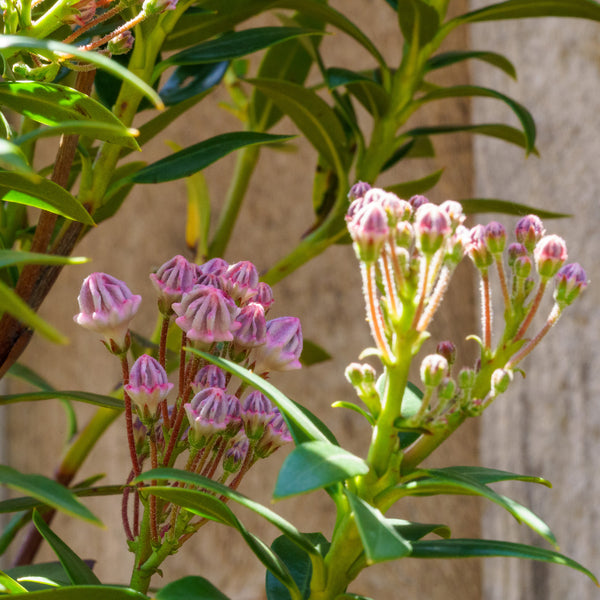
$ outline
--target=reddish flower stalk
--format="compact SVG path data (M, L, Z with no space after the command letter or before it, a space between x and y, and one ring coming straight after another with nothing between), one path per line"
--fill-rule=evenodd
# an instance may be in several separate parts
M424 306L426 293L428 287L428 283L430 266L430 256L426 254L423 270L423 274L421 280L421 288L419 294L419 302L415 314L413 321L413 327L416 328L418 324L422 314Z
M368 319L374 339L385 360L389 361L389 351L387 343L383 334L383 327L381 311L377 301L375 286L375 264L361 262L361 273L363 277L363 283L366 294L365 300Z
M124 389L125 412L127 436L133 471L135 476L140 474L139 462L135 446L135 443L133 431L132 404L130 396ZM127 358L124 353L121 358L123 386L127 385L129 382L129 371Z
M499 277L501 286L505 309L508 309L510 306L510 296L508 288L506 276L502 259L502 255L497 254L493 257L495 258L495 262Z
M122 7L119 2L116 6L78 28L63 40L63 43L69 44L81 36L81 35L97 25L107 20L120 13L122 9Z
M159 541L157 518L156 501L156 495L150 495L149 503L151 536L153 542L158 543ZM153 427L149 432L149 445L150 449L151 465L153 469L158 468L157 450L155 432ZM157 480L152 480L152 485L157 486Z
M514 337L515 341L520 339L524 336L536 313L546 288L546 281L542 280L539 286L538 291L532 303L528 313L521 326L518 331Z
M394 316L398 315L398 303L396 291L392 274L392 269L390 269L390 261L386 253L384 252L381 257L381 262L385 276L385 281L386 295L389 300L391 313Z
M491 347L492 308L491 301L491 296L489 276L487 269L481 271L481 292L482 314L482 321L484 344L485 349L490 349Z
M80 50L88 51L93 50L102 46L116 36L129 30L143 21L147 16L143 9L137 16L131 19L110 33L99 39L78 48Z

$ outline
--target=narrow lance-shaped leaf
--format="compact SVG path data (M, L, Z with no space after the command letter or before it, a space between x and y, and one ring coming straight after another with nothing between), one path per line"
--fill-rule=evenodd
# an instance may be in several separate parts
M156 600L228 600L230 599L205 578L198 576L188 576L171 582L156 592Z
M25 155L18 145L6 139L0 138L0 168L8 170L14 170L29 177L33 180L39 180L41 177L32 168L29 164Z
M6 593L10 595L15 594L25 593L28 591L21 584L2 571L0 571L0 593Z
M0 396L0 405L11 404L21 402L28 402L55 399L61 399L77 401L102 407L119 410L123 410L124 406L123 401L114 397L86 392L74 391L59 391L52 390L48 391L34 392L4 395Z
M34 264L75 265L87 263L91 259L83 257L69 257L30 252L6 249L0 249L0 268L4 268L8 266L20 264Z
M541 218L545 219L556 218L565 218L573 216L567 213L562 213L554 212L543 209L522 204L494 198L471 198L459 200L466 214L483 213L489 213L489 212L522 216L529 214L535 214Z
M422 178L397 184L386 186L387 191L391 192L401 197L409 197L416 194L422 194L434 187L439 181L445 169L440 169Z
M541 477L536 476L524 475L519 474L502 470L476 466L456 466L436 469L437 472L444 473L450 473L468 477L475 480L479 483L484 485L497 482L506 481L519 481L537 483L545 486L551 488L552 484L547 480Z
M439 15L436 9L422 0L398 0L398 4L397 8L399 24L403 35L405 39L409 44L413 43L415 35L418 36L418 44L420 48L429 43L434 38L438 31L440 22Z
M478 51L474 50L468 51L457 51L459 50L440 53L433 56L427 60L425 69L429 71L441 68L469 59L474 59L482 61L497 67L513 78L517 78L516 70L512 62L502 55L495 52L487 51Z
M88 585L71 585L71 586L55 588L47 590L28 592L26 600L81 600L85 598L85 600L148 600L148 596L132 589L114 586Z
M387 111L389 104L389 98L388 94L381 84L366 76L347 69L337 68L331 68L326 71L327 84L330 89L345 85L349 92L354 95L370 114L375 115L382 115Z

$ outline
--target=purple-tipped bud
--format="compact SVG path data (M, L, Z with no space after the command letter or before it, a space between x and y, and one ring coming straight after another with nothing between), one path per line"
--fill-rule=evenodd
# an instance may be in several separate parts
M91 274L84 281L78 299L80 313L74 316L74 320L83 327L100 334L105 338L109 347L113 347L110 340L113 341L117 351L127 351L126 339L130 322L138 310L141 300L141 296L132 294L125 283L107 274L95 272Z
M426 197L422 195L414 195L408 201L411 206L413 210L413 212L415 211L423 205L429 203L429 199Z
M262 305L257 303L252 302L241 308L236 320L240 323L240 327L234 334L234 343L237 348L248 349L264 344L266 340L266 322L264 309Z
M258 373L269 371L282 371L301 368L300 357L303 345L303 339L300 319L293 317L281 317L267 322L267 330L266 343L254 349L255 366L254 371Z
M274 301L272 288L268 284L264 282L259 282L256 289L255 294L247 301L258 303L262 305L266 313Z
M198 272L204 274L225 275L230 264L222 258L216 257L198 266Z
M144 0L142 7L143 12L147 15L151 15L160 13L166 10L175 10L177 6L177 0Z
M485 229L483 225L479 224L472 228L470 231L469 241L467 247L467 253L477 268L481 270L486 270L493 262L493 257L489 250L485 241Z
M446 200L440 205L440 209L444 211L447 214L451 224L452 229L455 230L459 225L463 225L466 218L463 212L463 207L459 202L451 200Z
M193 392L196 394L204 388L213 387L224 389L227 387L226 375L224 371L215 365L210 364L201 368L197 373L191 385Z
M421 380L426 387L437 387L448 373L449 365L447 359L443 356L439 354L432 354L425 357L421 363L420 372Z
M247 302L249 298L255 295L259 280L258 272L254 264L249 261L241 261L230 266L224 276L225 282L229 293L234 300L238 300L242 303Z
M194 286L196 282L196 265L189 262L182 256L177 255L165 263L154 273L150 274L150 279L158 294L158 303L160 312L165 315L169 315L173 313L171 306L174 302L181 302L183 294L189 292Z
M130 370L129 383L123 387L139 410L141 415L146 415L153 416L156 412L159 403L168 395L169 391L173 388L173 384L168 382L167 374L165 370L156 359L143 353L135 362Z
M414 233L413 226L407 221L399 221L396 226L395 233L395 239L396 245L402 248L410 248L414 239Z
M71 5L71 10L74 12L64 17L62 21L70 25L75 25L81 27L94 18L96 14L97 8L96 0L81 0Z
M494 255L497 254L501 254L504 250L506 243L506 229L500 222L492 221L485 226L484 234L485 242L489 251Z
M535 215L528 215L521 218L517 223L515 231L517 241L525 246L529 252L532 252L537 243L545 234L545 230L541 219Z
M470 230L462 225L458 225L448 241L447 248L445 256L446 260L457 265L463 259L470 240Z
M257 445L255 449L256 456L260 458L265 458L271 454L280 447L287 443L291 442L292 438L283 417L278 409L274 408L264 433Z
M430 255L434 254L442 245L447 237L451 234L451 227L450 220L446 212L436 205L432 203L425 203L416 210L414 228L417 245L423 254Z
M240 415L243 423L245 432L247 437L252 440L257 440L261 438L269 421L271 420L274 407L266 396L258 391L253 391L241 402L241 411Z
M513 378L512 371L507 370L503 369L496 369L492 374L490 382L491 382L491 389L493 394L496 395L503 393L506 391Z
M456 347L451 341L447 340L439 342L436 348L436 353L440 355L446 359L449 366L451 366L455 363L456 357Z
M376 377L376 371L370 364L366 363L362 364L353 362L345 369L345 378L355 387L359 387L365 384L374 384Z
M222 389L213 387L202 390L196 394L190 403L183 405L190 423L190 442L194 445L202 446L215 435L222 435L228 437L235 435L241 427L239 400L235 397L227 393Z
M233 341L233 332L239 329L240 325L236 320L239 310L234 301L221 290L210 286L198 285L184 295L181 302L172 304L173 311L178 315L176 323L186 334L191 341L206 344L222 341Z
M240 469L249 450L249 440L241 430L231 441L230 445L224 454L223 461L223 470L227 473L231 474L236 473Z
M365 182L359 181L353 185L350 190L348 194L348 198L350 202L363 197L371 188L370 184Z
M530 256L519 256L514 262L513 267L513 271L516 277L523 279L525 279L530 276L533 265Z
M129 53L133 47L135 39L131 31L128 30L121 33L109 40L107 47L109 54L114 56L119 55L123 55Z
M579 296L580 292L586 288L588 283L587 277L583 268L577 263L570 263L561 267L555 277L556 285L554 296L555 300L561 308L570 304Z
M524 245L520 243L511 243L508 247L507 251L508 257L508 263L509 267L513 266L517 258L528 255L528 251Z
M359 260L371 263L376 261L379 257L380 253L389 234L388 219L384 208L378 203L372 202L357 212L352 220L348 225L349 232L354 242L354 246Z
M557 235L547 235L540 239L536 245L534 251L534 257L539 275L543 279L548 279L554 276L567 259L567 249L565 241Z

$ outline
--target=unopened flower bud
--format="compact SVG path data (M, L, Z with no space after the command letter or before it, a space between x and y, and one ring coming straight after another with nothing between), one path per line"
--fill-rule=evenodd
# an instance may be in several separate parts
M374 262L378 259L385 242L389 234L388 220L387 215L383 207L377 203L373 202L368 204L357 213L348 225L349 232L354 242L354 246L359 260L370 263Z
M158 294L158 303L160 312L165 315L169 315L173 313L171 306L174 302L181 302L183 294L189 292L194 286L196 282L196 265L189 262L182 256L177 255L165 263L154 273L150 274L150 279Z
M363 197L371 188L370 184L365 182L359 181L353 185L350 190L348 194L348 198L351 202L355 200Z
M146 354L142 354L135 362L130 370L129 383L123 387L139 410L141 415L146 416L151 416L155 415L159 403L166 397L173 386L168 380L166 371L157 360Z
M442 382L439 389L438 396L441 401L445 403L453 399L456 393L456 384L454 380L450 378L445 378Z
M462 225L458 225L448 241L445 257L446 260L456 265L463 259L470 239L470 231Z
M166 10L174 10L177 6L177 0L144 0L142 7L143 12L147 15L157 14Z
M141 300L141 296L132 294L125 283L107 274L98 272L90 274L84 281L78 299L79 307L81 312L74 316L74 321L85 328L98 333L104 337L109 347L113 348L118 352L125 352L128 346L127 337L130 322L138 310Z
M456 346L452 342L447 340L439 342L436 348L436 353L444 357L447 361L449 366L451 366L454 364L456 357Z
M505 392L512 380L512 371L504 369L497 369L492 373L491 380L491 389L494 396Z
M215 257L202 264L197 266L198 274L204 274L225 275L229 267L229 263L223 259L218 257Z
M274 301L272 288L268 284L264 282L259 282L257 286L256 290L253 296L248 299L249 302L254 302L258 303L262 305L266 313Z
M474 370L470 368L465 367L460 370L457 380L459 387L464 390L468 390L473 388L475 381L476 375Z
M269 421L271 420L274 407L266 396L257 390L252 392L242 401L240 417L241 417L246 435L250 440L257 440L261 438Z
M113 56L126 54L130 52L133 47L135 39L131 31L127 30L110 39L107 45L108 52Z
M520 243L513 243L509 245L507 250L508 260L508 266L512 268L516 260L520 257L528 255L528 251L524 245Z
M263 344L266 340L266 320L263 305L252 302L241 308L236 320L240 323L240 327L234 334L234 343L236 347L243 349L249 349Z
M455 230L458 226L463 224L466 218L463 212L463 207L459 202L451 200L447 200L440 204L440 209L444 211L448 215L451 225L452 229Z
M467 253L477 268L482 271L486 271L489 266L493 264L493 256L489 250L485 241L485 229L483 225L479 224L472 228L470 231L469 241L467 247Z
M557 235L547 235L540 239L536 245L534 251L534 257L538 273L542 279L548 279L554 276L559 270L567 258L567 250L565 241Z
M267 332L265 344L254 348L255 372L262 373L266 371L281 371L301 368L300 357L303 345L303 338L300 320L294 317L281 317L267 322L266 326Z
M532 252L537 243L545 233L545 230L541 219L535 215L528 215L521 218L517 223L515 231L517 241L525 246L529 252Z
M414 212L423 205L429 203L429 199L423 195L414 195L408 201L412 208Z
M224 371L215 365L210 364L201 368L197 373L191 385L194 394L196 394L204 388L213 387L224 389L227 387L226 375Z
M249 440L241 430L231 441L230 445L223 455L223 470L227 473L231 474L236 473L240 469L249 450Z
M484 233L484 238L488 249L493 255L497 254L501 254L504 250L506 242L506 229L500 222L492 221L485 226Z
M80 0L72 4L70 8L73 12L63 18L64 22L71 25L75 25L81 27L90 21L93 20L96 14L97 6L96 0Z
M516 277L524 279L530 276L533 265L530 256L519 256L514 262L513 267L513 271Z
M256 456L260 458L265 458L271 454L280 447L287 443L291 442L292 438L283 417L277 408L274 408L264 433L262 437L259 441L255 449Z
M561 308L570 304L579 296L580 292L586 288L588 283L586 274L583 268L577 263L570 263L561 267L555 277L556 287L554 293L555 300Z
M417 245L423 254L428 255L432 255L441 247L445 240L451 233L451 229L450 220L446 212L436 205L428 202L420 206L417 210L415 216L414 230Z
M240 262L230 265L224 276L227 290L233 299L242 303L247 302L250 298L256 294L256 290L259 282L259 277L258 272L254 264L249 261L240 261Z
M432 354L425 357L421 363L420 372L421 380L426 387L437 387L442 381L447 374L449 366L446 358L439 354Z

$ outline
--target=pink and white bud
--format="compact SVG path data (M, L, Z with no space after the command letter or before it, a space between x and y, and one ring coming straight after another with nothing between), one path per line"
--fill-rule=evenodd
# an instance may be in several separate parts
M235 320L240 311L235 303L225 292L211 286L197 285L189 292L183 295L182 301L171 306L178 317L175 322L187 335L192 342L199 342L205 344L216 342L233 340L233 334L241 325Z
M570 263L561 267L556 275L555 279L556 287L554 293L554 299L561 308L571 304L588 285L587 276L583 268L577 263Z
M426 387L437 387L447 375L449 367L449 364L446 358L440 354L432 354L425 357L422 362L420 368L420 374L421 380Z
M457 265L464 258L470 239L470 230L462 225L458 225L453 233L449 238L445 255L446 260Z
M249 261L241 261L229 266L224 276L227 290L233 299L242 303L247 302L250 298L256 294L256 290L259 282L259 277L258 272L254 264Z
M201 368L197 373L191 385L193 392L196 394L204 388L214 387L224 389L227 387L227 380L225 372L215 365L210 364Z
M244 429L247 437L252 440L258 440L263 436L265 429L273 414L274 407L268 398L256 389L243 399L241 403L241 411L240 416L244 425Z
M438 206L432 203L427 202L419 207L416 212L414 227L416 243L421 252L426 255L431 255L440 249L446 239L451 233L451 224L447 213Z
M112 38L107 44L107 49L110 55L114 56L128 54L133 47L135 40L133 33L128 29Z
M456 359L456 347L451 341L448 340L439 342L436 348L436 353L440 355L445 358L449 366L453 365Z
M359 181L353 185L350 190L348 194L348 198L351 202L359 198L362 198L371 188L370 184L365 182Z
M535 215L528 215L521 218L517 223L515 231L517 241L525 246L529 252L532 252L537 243L545 234L545 229L540 218Z
M395 242L398 247L407 249L411 247L414 239L414 233L413 226L407 221L399 221L396 226L395 231Z
M371 263L377 261L386 240L389 234L388 219L384 208L379 203L371 202L354 215L354 217L348 225L349 232L354 242L354 246L359 260ZM369 193L373 192L375 190L370 190Z
M216 257L202 264L197 266L198 272L200 273L207 274L224 275L229 267L229 263L222 258Z
M155 415L160 402L166 398L173 386L168 380L166 371L157 360L146 354L142 354L134 363L130 371L129 383L123 387L133 402L138 408L141 415L150 417Z
M151 15L160 13L166 10L175 10L177 6L177 0L144 0L142 7L143 12L147 15Z
M466 218L463 212L463 207L459 202L451 200L446 200L440 204L440 209L446 212L450 221L452 229L455 230L458 226L463 225Z
M239 402L236 397L226 393L223 389L214 387L202 390L195 395L190 403L185 404L184 408L190 424L190 442L197 447L205 444L216 435L231 437L241 428L240 411Z
M529 277L531 273L533 266L532 259L528 256L519 256L514 262L513 267L513 271L516 277L521 279L525 279Z
M282 416L278 409L274 408L264 433L262 437L259 441L255 449L255 453L258 458L265 458L274 452L283 445L292 441L292 437Z
M300 321L297 317L282 317L268 321L266 325L267 333L265 343L252 351L255 363L254 372L261 373L272 371L283 371L301 368L300 357L303 345L303 339Z
M512 268L517 258L528 255L528 251L524 245L520 243L511 243L508 247L507 251L508 259L508 266Z
M231 441L229 446L225 452L223 458L223 470L227 473L232 474L237 472L241 467L249 451L249 441L243 431L240 431Z
M234 343L235 347L243 349L249 349L264 344L266 340L266 325L265 312L262 305L254 302L251 302L241 308L236 320L240 323L240 327L234 334Z
M88 22L94 19L97 9L97 5L96 0L81 0L72 4L70 8L73 12L63 18L64 22L70 25L75 25L80 27L84 25Z
M467 246L467 253L477 268L483 271L487 270L489 266L493 264L493 256L487 246L485 238L485 227L480 224L473 227L470 231L469 240Z
M412 208L414 212L423 205L428 203L430 202L428 198L423 195L414 195L408 201Z
M490 381L491 385L491 390L494 395L497 395L505 392L512 381L513 377L513 374L511 370L501 369L496 369L492 374Z
M177 255L165 263L154 273L150 274L150 279L158 294L158 301L159 309L163 315L168 315L173 313L171 306L174 302L180 302L184 293L190 292L196 283L196 265L187 261L183 256Z
M534 257L537 270L541 278L546 280L554 276L567 259L567 249L565 241L559 235L548 235L541 238L536 245L534 249Z
M485 226L484 233L485 241L488 249L493 255L500 254L504 251L507 236L505 227L500 222L492 221Z
M258 303L262 305L266 313L274 301L273 292L271 287L267 283L263 282L259 282L256 289L255 294L247 301Z
M355 387L359 387L365 384L374 384L376 377L376 371L369 363L356 363L354 362L349 364L345 371L345 378Z
M75 322L85 328L100 334L104 337L109 347L112 347L111 339L119 350L124 352L127 348L126 339L130 323L137 311L141 302L141 296L132 294L125 283L108 274L96 272L84 279L78 299L80 313L74 316Z

